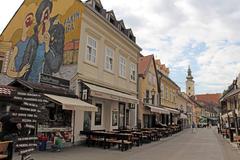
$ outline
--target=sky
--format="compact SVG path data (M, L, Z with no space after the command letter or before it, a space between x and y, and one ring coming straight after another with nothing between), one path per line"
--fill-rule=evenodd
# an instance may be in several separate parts
M145 55L154 54L156 58L160 58L162 63L166 64L170 69L170 76L181 88L185 92L185 83L188 65L190 64L195 83L195 94L210 93L222 93L232 82L236 78L240 71L240 34L239 30L240 26L240 9L239 0L162 0L106 0L102 0L103 7L108 10L114 10L115 15L118 20L123 19L127 28L132 28L133 32L137 39L137 44L143 49L142 54ZM8 0L0 5L0 34L5 27L23 1L24 0Z

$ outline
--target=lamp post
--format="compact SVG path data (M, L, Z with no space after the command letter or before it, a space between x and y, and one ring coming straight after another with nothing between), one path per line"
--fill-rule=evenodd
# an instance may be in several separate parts
M152 101L153 106L154 104L155 94L156 92L154 88L151 90L151 94L152 98L150 98Z

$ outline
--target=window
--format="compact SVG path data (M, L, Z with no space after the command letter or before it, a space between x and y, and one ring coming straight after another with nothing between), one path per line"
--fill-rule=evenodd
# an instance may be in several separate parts
M165 91L166 89L165 96L166 101L168 98L168 88L166 86Z
M112 49L108 47L106 47L105 52L105 69L112 72L113 70L113 49Z
M101 125L102 120L101 122L102 118L102 104L98 103L97 105L96 103L96 107L99 109L97 110L99 111L95 112L95 125L98 126L96 125Z
M129 120L130 113L130 110L128 109L126 109L126 126L129 126L129 122L130 118Z
M161 87L161 98L163 98L164 92L164 84L162 84Z
M146 90L146 103L149 103L150 94L149 90Z
M88 37L87 41L87 45L86 60L88 61L95 64L96 62L96 50L97 44L96 40L91 37Z
M2 73L3 62L4 61L0 60L0 73Z
M154 106L155 102L155 95L152 95L152 103Z
M115 21L114 18L110 17L110 23L113 23L111 24L115 25Z
M119 65L119 73L121 77L125 78L126 76L126 59L122 56L120 56L119 63L120 67Z
M132 81L136 81L136 64L132 63L131 62L130 69L130 78Z
M169 100L172 101L172 92L170 88L169 93Z
M118 118L118 111L112 111L112 126L117 126Z
M101 11L101 7L97 4L95 4L95 10L100 13Z

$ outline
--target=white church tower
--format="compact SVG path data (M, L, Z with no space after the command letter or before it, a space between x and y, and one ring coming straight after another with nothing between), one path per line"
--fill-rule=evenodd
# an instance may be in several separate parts
M186 94L189 96L194 96L195 94L195 89L194 88L195 84L193 83L195 83L193 79L192 73L189 65L188 70L188 74L186 78L187 79L186 82Z

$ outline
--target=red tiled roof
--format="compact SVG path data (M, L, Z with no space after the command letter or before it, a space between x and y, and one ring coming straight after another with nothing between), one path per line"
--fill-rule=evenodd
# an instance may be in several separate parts
M219 100L221 96L221 94L219 93L215 93L217 94L207 94L195 95L197 101L199 101L204 103L213 104L219 104Z
M139 76L144 76L146 73L149 67L149 65L151 61L154 57L153 55L147 55L149 56L140 57L138 63L138 72Z

